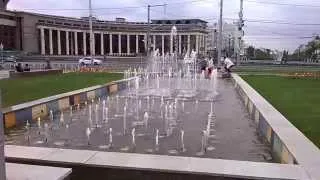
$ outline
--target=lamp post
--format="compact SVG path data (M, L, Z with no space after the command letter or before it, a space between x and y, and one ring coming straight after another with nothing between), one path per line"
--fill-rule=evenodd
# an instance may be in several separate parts
M147 8L148 9L147 12L148 12L147 17L147 30L146 41L147 57L151 56L150 55L150 51L151 47L150 48L151 43L150 41L151 37L150 39L150 34L152 29L151 28L150 15L150 11L152 7L164 7L162 6L166 7L167 4L158 4L156 5L148 5Z
M92 3L91 1L93 0L89 0L89 20L90 36L90 41L89 39L90 45L90 54L92 58L95 54L95 49L93 49L94 45L94 36L93 32L92 17Z
M221 53L222 49L222 32L223 16L223 0L220 0L220 11L219 26L219 31L218 46L218 67L222 66L221 65L221 61L220 63L221 60L222 52Z

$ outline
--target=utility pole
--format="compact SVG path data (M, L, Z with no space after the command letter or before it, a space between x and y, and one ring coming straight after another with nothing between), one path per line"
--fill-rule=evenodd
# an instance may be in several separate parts
M222 32L223 16L223 0L220 0L220 12L219 27L219 31L218 46L218 67L222 66L221 65L222 49Z
M148 17L147 21L148 25L147 29L148 27L146 41L147 57L151 56L150 55L150 11L151 5L148 5Z
M162 7L168 5L166 4L159 4L157 5L148 5L148 10L147 29L146 45L147 53L147 57L151 56L150 55L150 49L151 51L150 44L151 46L150 37L151 28L150 25L150 13L151 7Z
M240 55L242 51L243 47L242 43L243 29L244 24L243 19L243 0L240 0L240 5L239 20L239 30L241 34L240 33L239 42L239 51L237 55L236 61L236 65L239 65L240 61Z
M166 10L167 12L167 4L164 4L164 15L163 19L167 19Z
M89 0L89 20L90 36L90 42L89 40L90 44L90 55L93 56L95 55L95 50L93 49L94 45L93 42L94 44L94 37L92 23L92 3L91 1L93 0Z

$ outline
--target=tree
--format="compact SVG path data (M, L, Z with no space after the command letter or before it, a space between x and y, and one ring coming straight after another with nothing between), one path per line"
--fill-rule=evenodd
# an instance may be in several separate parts
M247 49L247 57L250 59L254 58L255 54L255 48L253 46L249 46Z
M268 54L268 51L264 49L256 49L255 52L255 59L260 60L272 60L273 58L271 57L270 52Z
M299 47L289 56L291 60L292 59L300 60L309 59L315 59L316 57L315 53L317 49L320 49L320 36L318 35L314 37L314 39L308 42L307 45L299 45Z
M270 49L266 49L266 52L268 56L271 56L271 50Z

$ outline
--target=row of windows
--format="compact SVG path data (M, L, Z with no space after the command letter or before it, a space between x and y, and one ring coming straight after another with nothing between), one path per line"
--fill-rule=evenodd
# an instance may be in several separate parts
M15 17L14 16L10 16L2 14L0 14L0 19L6 19L11 20L15 20Z
M199 25L204 25L204 23L200 22L194 23L196 21L188 20L178 20L174 21L170 20L165 21L161 20L157 20L159 21L154 21L151 23L156 24L178 24L176 25L182 24L180 25L187 24L192 24L192 23ZM61 25L69 26L73 26L78 28L81 27L85 28L89 28L89 25L87 24L80 24L65 22L64 23L60 22L57 21L57 22L46 20L40 20L38 21L39 23ZM138 30L144 27L113 27L107 26L109 27L104 26L100 26L94 25L93 28L96 29L105 29L118 30L116 29L127 30L125 29L130 30L128 29L134 30L134 29ZM186 30L189 28L185 27L184 26L184 30ZM160 27L156 29L164 29Z
M206 23L200 21L192 20L165 20L167 21L163 20L158 20L154 22L156 23L154 24L192 24L205 25Z
M83 26L81 27L86 27L89 25L83 24L73 24L65 22L63 23L58 21L56 22L48 20L38 20L39 23L45 23L50 24L63 25L72 26L79 27ZM105 21L100 21L98 20L95 22L106 23ZM134 24L146 24L144 23L131 23ZM95 26L93 27L98 27L98 28L102 26ZM122 22L121 24L123 24Z
M158 20L160 21L156 21L156 24L183 24L181 23L185 24L189 24L192 22L190 20L182 21L179 20L175 21L166 20L168 21L162 21Z
M3 47L7 50L14 49L16 48L15 46L16 36L15 32L16 34L16 28L11 26L0 25L0 42L5 46Z

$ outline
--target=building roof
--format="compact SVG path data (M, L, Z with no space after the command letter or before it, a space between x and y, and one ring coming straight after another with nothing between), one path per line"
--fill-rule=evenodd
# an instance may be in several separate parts
M75 21L82 22L88 22L89 20L89 18L87 17L71 17L63 16L51 15L39 13L24 11L7 11L10 12L18 14L16 15L22 14L20 15L25 14L30 15L47 18L53 18L63 20ZM93 22L102 23L122 24L148 24L145 22L140 22L126 21L108 20L101 20L95 17L93 17Z
M150 21L154 24L196 24L200 23L202 24L206 24L209 22L199 19L154 19Z

